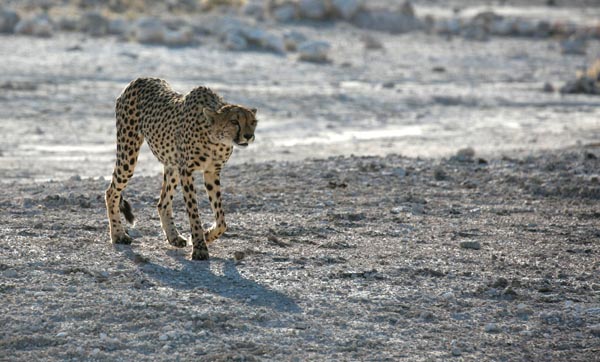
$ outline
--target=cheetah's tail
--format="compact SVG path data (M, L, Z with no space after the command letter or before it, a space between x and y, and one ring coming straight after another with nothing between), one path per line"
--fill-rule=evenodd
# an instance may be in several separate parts
M132 226L135 222L135 217L133 213L132 208L129 202L122 197L121 198L119 208L120 210L123 214L128 223L132 224Z

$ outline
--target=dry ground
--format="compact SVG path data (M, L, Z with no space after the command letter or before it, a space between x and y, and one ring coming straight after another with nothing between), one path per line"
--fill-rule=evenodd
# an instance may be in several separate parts
M211 261L194 263L187 258L191 248L179 250L166 245L155 209L161 177L137 177L126 191L141 221L131 233L136 239L131 246L112 246L108 241L107 223L102 199L107 180L73 178L69 181L4 185L0 192L0 268L2 275L0 287L0 359L14 361L49 360L395 360L593 361L600 351L600 212L599 149L591 147L545 153L521 159L474 159L457 157L440 161L399 157L341 157L293 163L264 163L227 166L223 179L225 204L230 229L223 238L210 246ZM188 231L180 196L174 204L181 231ZM203 201L204 221L210 221L208 204Z

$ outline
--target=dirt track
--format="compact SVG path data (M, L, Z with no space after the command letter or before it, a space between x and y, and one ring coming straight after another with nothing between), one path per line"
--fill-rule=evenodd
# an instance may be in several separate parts
M0 350L4 360L258 360L448 360L454 356L468 360L523 361L593 361L600 351L600 258L598 148L590 148L548 153L523 159L455 159L439 161L388 156L384 158L336 158L302 162L227 166L224 177L224 203L230 228L225 237L210 246L211 261L194 263L188 259L189 247L181 251L166 245L155 209L160 177L135 177L127 192L139 217L132 247L109 244L102 195L108 181L88 179L59 182L8 185L0 190L1 260ZM176 217L183 232L188 228L180 195L175 201ZM209 207L203 200L204 221L209 221Z

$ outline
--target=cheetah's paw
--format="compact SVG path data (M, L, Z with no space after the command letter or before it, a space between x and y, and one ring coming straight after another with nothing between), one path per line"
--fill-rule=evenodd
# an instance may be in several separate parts
M180 235L178 235L174 240L170 240L168 241L170 245L171 245L178 248L182 248L186 246L187 244L187 239Z
M129 245L132 243L132 240L130 236L126 234L125 234L118 236L113 242L114 244L118 244Z

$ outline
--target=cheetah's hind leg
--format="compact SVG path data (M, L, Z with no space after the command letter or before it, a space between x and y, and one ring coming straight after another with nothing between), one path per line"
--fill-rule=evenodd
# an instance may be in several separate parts
M173 218L172 201L177 185L179 182L179 174L176 168L169 166L165 166L163 174L163 183L159 201L157 207L160 218L162 228L169 244L175 247L182 248L187 245L187 239L180 235L175 226Z

